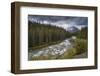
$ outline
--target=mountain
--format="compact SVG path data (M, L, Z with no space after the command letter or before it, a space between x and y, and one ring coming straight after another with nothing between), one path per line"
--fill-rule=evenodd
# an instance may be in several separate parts
M73 26L70 27L69 28L68 26L67 31L73 33L79 31L79 29L77 27Z

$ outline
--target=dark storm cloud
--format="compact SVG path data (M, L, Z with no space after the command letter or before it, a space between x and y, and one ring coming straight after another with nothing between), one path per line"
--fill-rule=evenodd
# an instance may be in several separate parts
M61 27L65 29L66 30L70 29L68 28L71 27L75 27L79 29L80 31L83 27L87 27L88 25L88 17L84 17L72 16L53 16L39 15L28 15L28 20L34 23L35 21L35 23L46 24L48 25L49 23L49 25Z
M49 16L35 15L29 15L28 18L31 22L33 19L33 22L37 20L38 21L45 21L53 23L52 22L54 23L55 21L55 23L61 21L65 22L65 24L78 25L88 25L88 18L86 17L81 17L67 16Z

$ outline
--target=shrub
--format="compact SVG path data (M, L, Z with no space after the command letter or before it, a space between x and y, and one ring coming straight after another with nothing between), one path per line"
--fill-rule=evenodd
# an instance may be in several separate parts
M76 50L76 54L80 54L87 51L87 41L84 39L76 39L74 42L74 47Z
M76 49L75 48L71 48L67 50L61 57L61 59L65 59L72 58L74 57L76 53Z

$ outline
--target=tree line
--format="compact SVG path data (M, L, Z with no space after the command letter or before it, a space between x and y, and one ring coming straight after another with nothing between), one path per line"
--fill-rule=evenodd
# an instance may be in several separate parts
M83 39L87 39L88 35L88 29L89 28L85 27L80 30L76 32L72 33L70 33L70 36L76 36L78 38Z
M66 34L67 36L66 31L66 30L60 27L48 25L41 24L37 23L33 23L29 21L28 24L28 43L29 45L27 46L32 47L41 45L55 42L64 40L65 38L66 40Z

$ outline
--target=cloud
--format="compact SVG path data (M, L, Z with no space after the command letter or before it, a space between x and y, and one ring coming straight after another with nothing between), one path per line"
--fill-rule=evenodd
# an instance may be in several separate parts
M75 26L80 29L83 27L87 26L88 24L88 18L86 17L81 17L67 16L51 16L37 15L29 15L28 18L29 21L34 22L40 23L43 24L50 24L54 26L64 27L62 28L67 29L68 27Z

